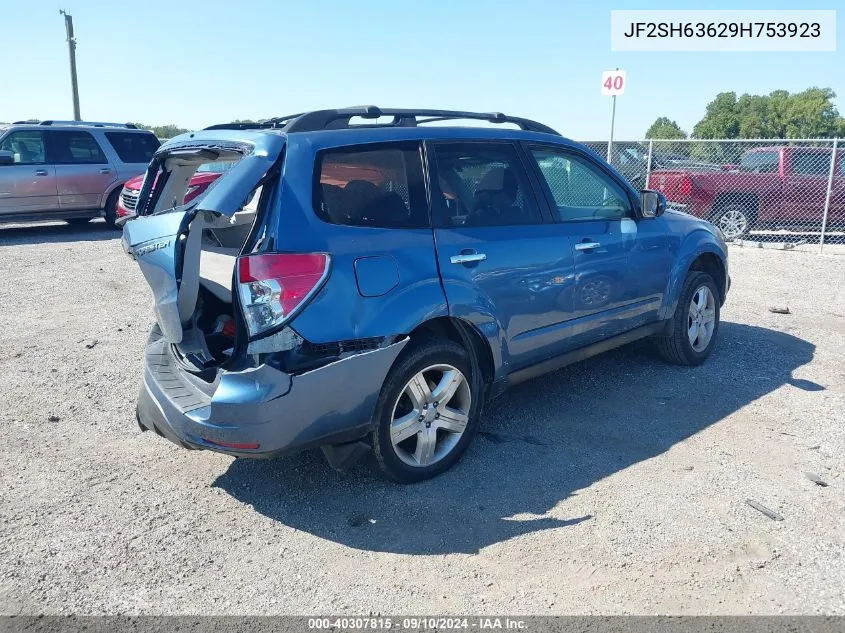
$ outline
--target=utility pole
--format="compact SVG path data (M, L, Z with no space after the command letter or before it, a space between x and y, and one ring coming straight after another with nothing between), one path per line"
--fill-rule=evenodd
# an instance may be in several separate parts
M64 16L69 54L73 104L74 120L81 121L76 64L76 42L74 35L72 17L63 10L60 10L60 15Z

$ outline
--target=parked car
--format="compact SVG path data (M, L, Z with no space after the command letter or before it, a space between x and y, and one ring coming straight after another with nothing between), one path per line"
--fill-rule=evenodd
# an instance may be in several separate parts
M225 170L233 163L221 162L219 163L208 163L200 166L192 177L184 197L184 203L188 203L203 194L209 186L219 178ZM125 183L119 197L117 207L117 217L125 222L126 218L134 216L139 193L143 182L143 174L131 179Z
M645 183L645 178L649 171L649 148L640 142L614 141L610 163L625 176L634 187L642 187ZM721 171L722 167L715 164L694 160L681 154L666 152L656 143L651 152L651 170L662 169L693 169L697 171ZM603 158L607 158L608 143L605 141L591 142L584 143L596 152Z
M665 194L670 205L701 218L705 218L717 225L729 240L744 237L752 228L775 225L815 225L821 223L830 173L831 149L822 147L782 146L778 147L759 147L745 151L738 166L728 166L721 173L701 172L691 169L659 169L651 173L648 185ZM829 206L828 222L845 220L845 154L838 153Z
M0 222L43 220L64 220L70 223L83 223L97 217L104 217L108 225L115 226L118 197L124 182L143 172L160 144L152 132L137 129L131 124L67 121L42 121L38 122L20 122L0 129Z
M332 466L345 467L371 452L380 473L407 483L435 476L458 462L477 431L483 406L513 384L640 338L652 337L663 357L676 364L697 365L709 356L718 337L720 312L730 285L727 247L713 224L666 208L662 193L636 190L598 155L540 123L504 115L428 110L381 109L369 107L314 112L252 124L223 125L172 139L156 152L147 173L134 218L124 225L123 245L154 290L156 321L146 345L144 379L137 407L138 424L186 448L207 449L244 457L268 456L320 445ZM206 193L187 205L179 205L194 171L208 161L236 162ZM520 129L424 125L427 120L469 119L516 124ZM350 125L355 118L392 117L392 124Z

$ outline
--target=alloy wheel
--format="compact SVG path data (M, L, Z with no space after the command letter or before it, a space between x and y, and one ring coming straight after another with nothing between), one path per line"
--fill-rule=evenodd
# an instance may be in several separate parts
M471 404L471 390L468 380L460 370L448 364L439 364L430 366L415 374L406 384L393 407L390 431L390 439L397 457L406 464L415 467L426 467L438 462L451 453L457 445L464 433L468 423Z
M724 211L718 220L718 226L727 240L737 239L745 233L748 227L748 219L744 211L736 208L731 208Z
M706 349L712 338L716 325L716 314L715 297L708 286L702 285L694 293L688 309L688 336L690 344L693 350L700 353Z

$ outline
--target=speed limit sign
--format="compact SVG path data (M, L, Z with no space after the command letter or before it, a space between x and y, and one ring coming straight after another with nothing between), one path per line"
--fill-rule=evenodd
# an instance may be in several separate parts
M619 96L623 94L626 84L626 70L614 70L604 71L602 74L601 95L605 96Z

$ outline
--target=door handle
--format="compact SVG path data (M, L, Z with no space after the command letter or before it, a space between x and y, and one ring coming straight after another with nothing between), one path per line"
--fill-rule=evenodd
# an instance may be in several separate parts
M47 170L40 169L36 169L34 173L35 173L36 176L47 176L49 175Z
M450 260L452 264L462 264L480 262L486 260L487 258L486 254L480 253L469 253L467 254L463 254L451 256Z
M580 251L590 251L601 247L601 244L596 242L582 242L575 245L575 250Z
M100 175L101 174L107 174L111 173L111 170L107 168L103 168L99 170Z

